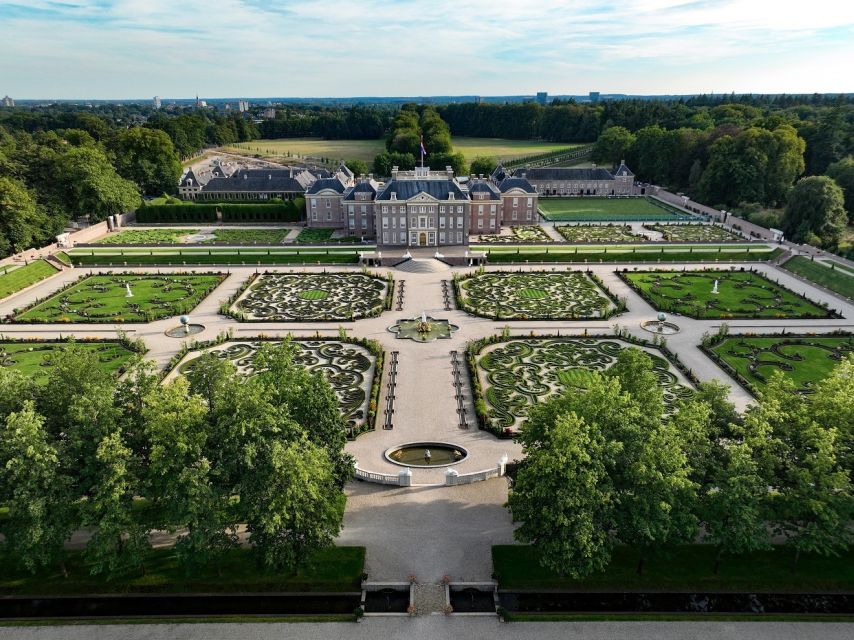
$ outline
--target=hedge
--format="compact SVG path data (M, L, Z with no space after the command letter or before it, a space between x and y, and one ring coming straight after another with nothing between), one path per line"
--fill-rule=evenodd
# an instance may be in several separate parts
M136 223L184 223L217 222L217 211L222 212L222 222L297 222L303 219L304 207L304 200L300 199L280 204L211 204L205 203L145 205L137 210Z

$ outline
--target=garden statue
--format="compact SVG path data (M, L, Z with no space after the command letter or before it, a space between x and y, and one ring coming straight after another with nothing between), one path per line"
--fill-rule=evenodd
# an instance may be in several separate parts
M718 294L719 293L718 289L718 285L719 283L717 279L714 282L712 292L710 293L714 294Z
M129 283L126 283L126 298L129 298L133 297L133 294L131 290L130 285Z
M181 315L179 319L179 320L183 326L185 334L189 334L189 323L190 319L188 315Z

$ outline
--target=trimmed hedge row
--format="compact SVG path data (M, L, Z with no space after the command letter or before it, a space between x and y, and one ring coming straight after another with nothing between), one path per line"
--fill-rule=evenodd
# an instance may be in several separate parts
M252 266L256 265L307 264L358 264L360 255L355 252L316 251L308 252L282 253L240 252L228 252L218 251L205 253L199 252L177 252L171 253L161 252L148 254L136 253L95 253L88 254L74 253L70 255L75 266L141 266L146 265L161 266L234 265Z
M180 223L217 222L217 212L222 213L222 222L298 222L304 218L304 199L278 204L217 204L195 203L176 205L165 204L161 205L145 205L137 210L136 223Z
M604 262L710 262L717 260L724 262L763 262L773 260L781 254L782 250L778 248L771 251L675 251L671 252L637 251L628 252L624 251L580 252L559 251L549 252L533 252L487 251L487 262L494 264L506 263L547 262L561 263Z

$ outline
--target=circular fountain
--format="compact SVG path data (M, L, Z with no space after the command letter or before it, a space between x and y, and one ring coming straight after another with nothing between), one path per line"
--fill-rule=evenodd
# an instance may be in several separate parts
M461 446L448 443L434 442L414 442L395 446L385 451L384 456L391 463L402 466L418 468L431 468L448 466L456 464L466 458L468 454L467 450Z
M181 315L179 319L182 325L170 329L165 332L167 336L175 338L182 338L190 335L194 335L202 332L205 328L205 326L201 324L191 324L189 315Z
M660 335L672 335L678 333L680 330L680 326L672 322L668 322L666 314L661 311L658 315L656 320L650 320L642 322L641 327L645 330Z

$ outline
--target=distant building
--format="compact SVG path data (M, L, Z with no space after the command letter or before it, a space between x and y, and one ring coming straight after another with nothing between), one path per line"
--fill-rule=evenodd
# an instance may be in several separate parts
M307 189L317 180L331 177L330 172L324 169L313 170L297 167L279 168L262 168L244 169L218 163L209 171L198 175L191 169L180 179L178 190L179 196L188 200L234 200L255 201L276 198L291 200L306 193Z
M161 107L161 101L159 96L154 96L153 101L153 105L155 109L160 109Z
M265 108L262 115L264 119L275 119L276 115L276 109L274 108Z
M198 108L202 108L207 107L207 105L206 101L200 99L198 95L198 93L196 97L195 106Z
M600 92L596 91L596 92L592 91L590 92L589 93L589 100L594 103L598 102L600 98Z
M238 103L238 111L242 113L249 111L249 102L245 100L239 100Z
M5 107L13 107L15 106L15 102L12 98L7 95L2 99L2 106Z
M541 105L545 106L547 103L548 97L548 93L546 92L538 92L536 95L536 102Z
M631 195L635 193L633 172L622 162L614 172L601 168L547 167L533 167L521 168L509 173L500 164L492 174L492 181L502 184L509 177L526 179L541 196L594 196Z

